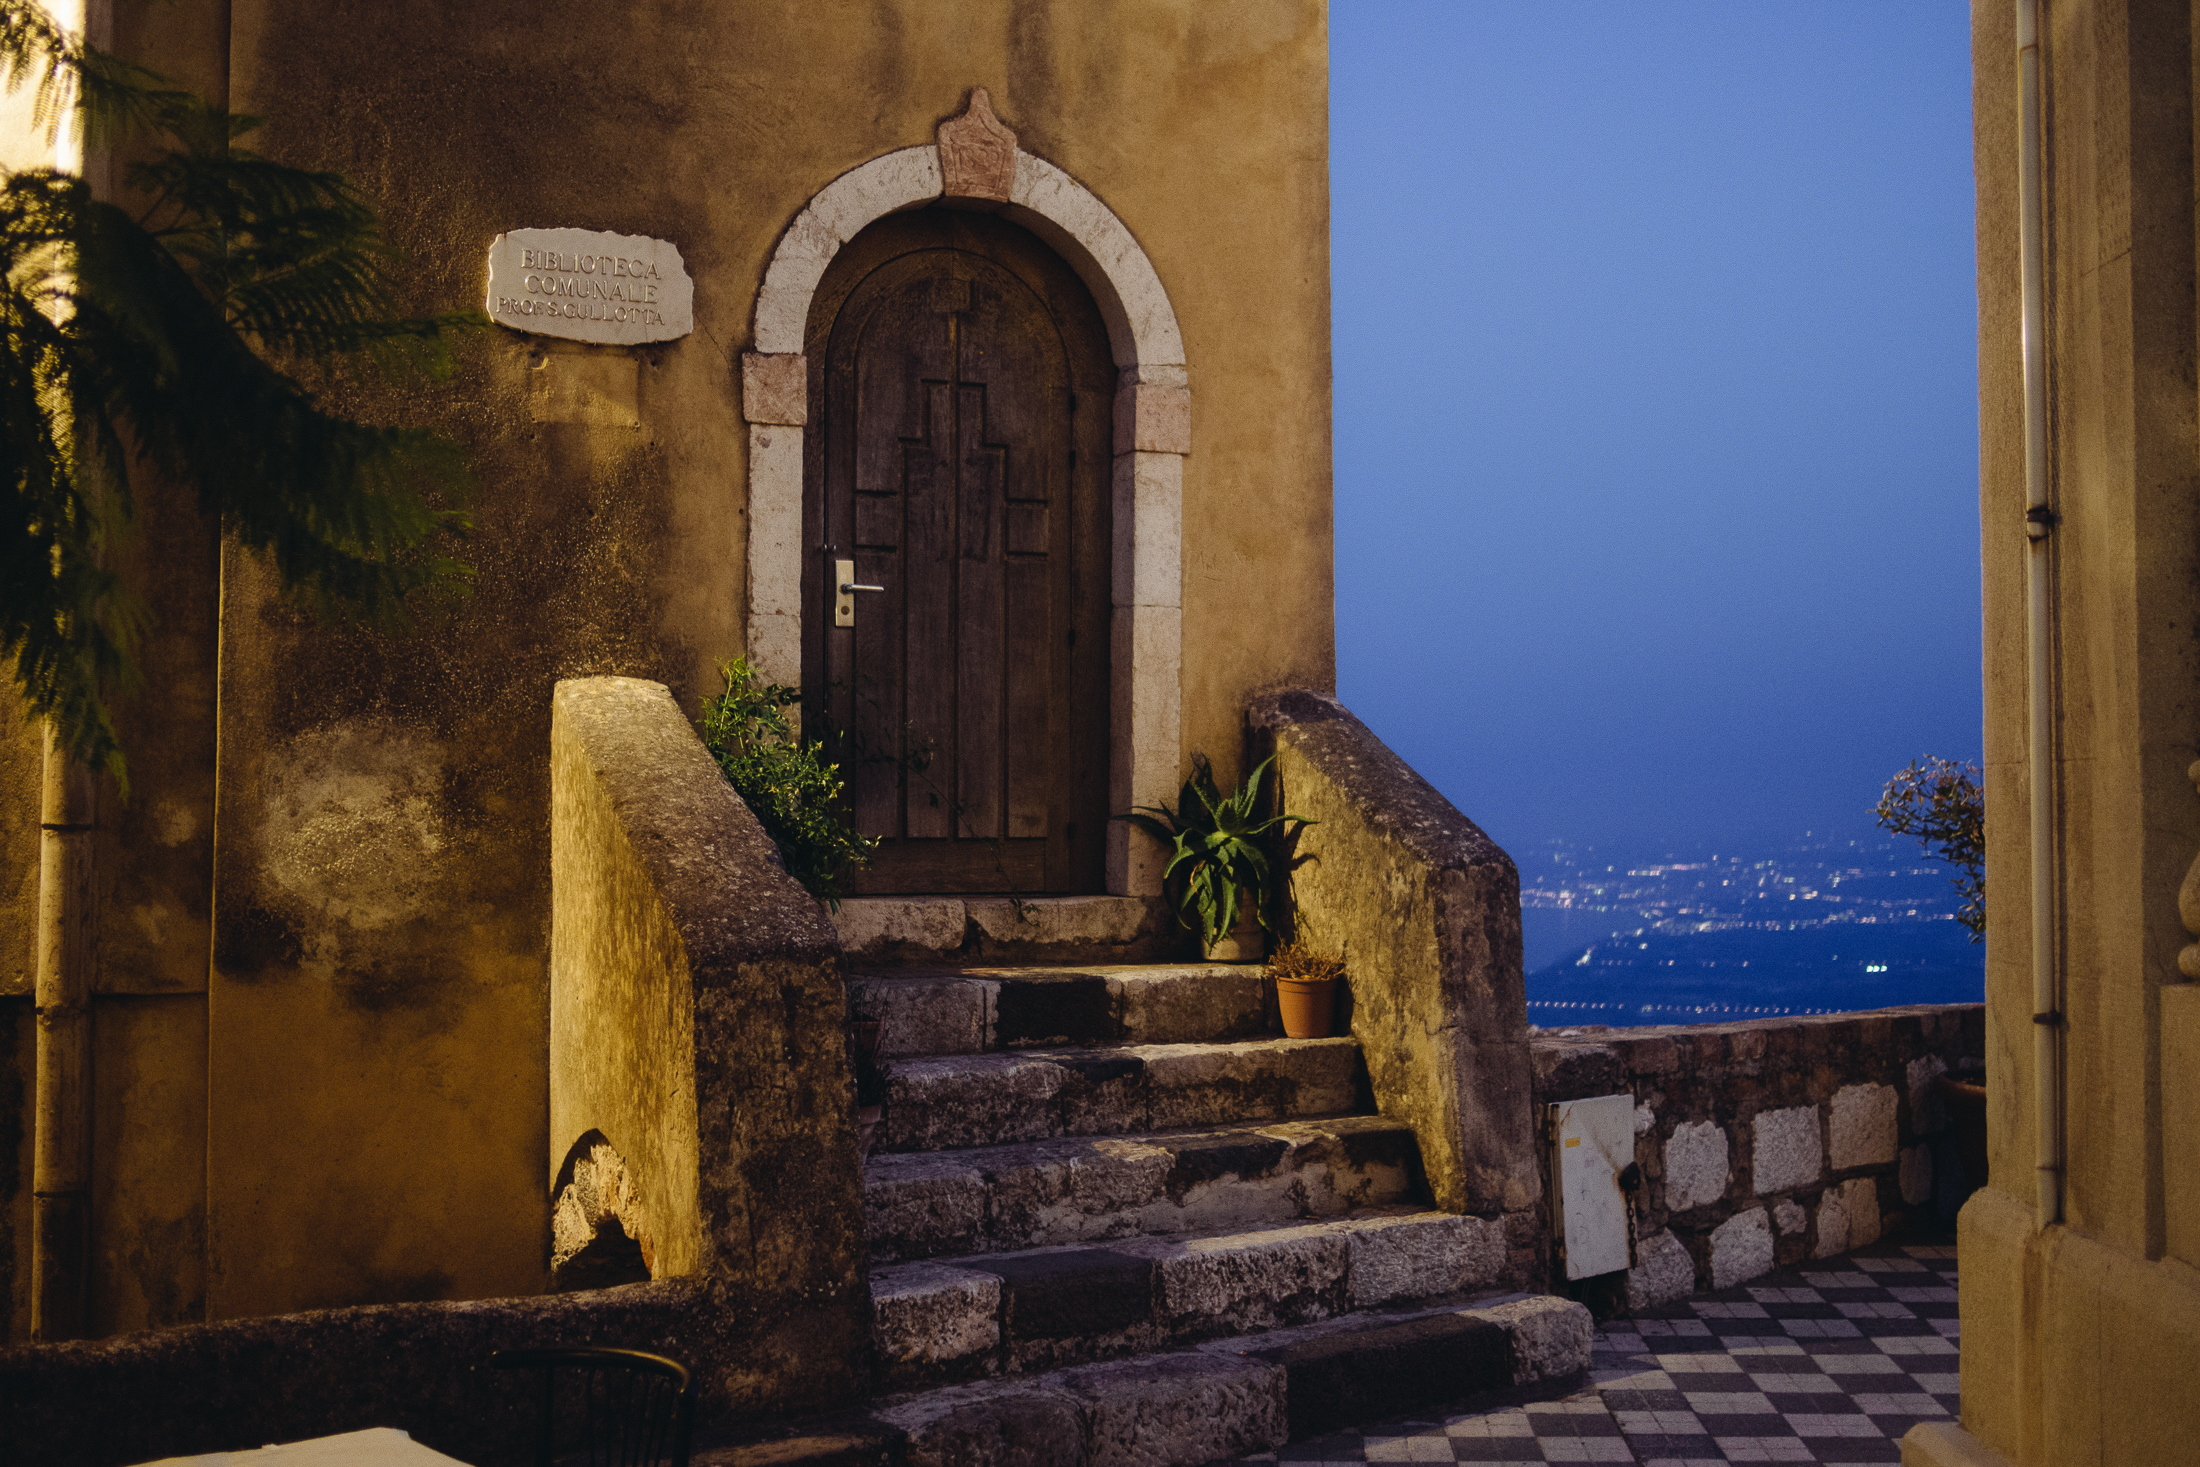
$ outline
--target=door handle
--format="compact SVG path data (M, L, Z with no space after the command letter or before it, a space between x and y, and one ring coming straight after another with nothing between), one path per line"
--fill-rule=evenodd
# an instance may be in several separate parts
M855 581L855 562L851 559L833 560L834 606L834 627L852 627L855 623L855 594L865 592L883 592L886 588L878 585L862 584Z

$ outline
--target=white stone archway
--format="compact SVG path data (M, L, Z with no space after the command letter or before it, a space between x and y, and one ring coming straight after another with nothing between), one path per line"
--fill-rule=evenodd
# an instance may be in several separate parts
M801 675L804 431L807 415L806 327L814 293L838 249L876 219L950 198L984 199L1050 245L1086 283L1106 323L1118 372L1114 428L1110 734L1110 807L1113 813L1174 798L1181 747L1181 513L1183 458L1191 450L1188 381L1177 319L1151 262L1120 218L1063 170L1013 146L1013 135L993 120L981 89L969 113L942 127L951 152L945 180L939 144L899 149L844 173L814 197L783 234L767 269L754 312L753 349L742 358L743 412L749 426L748 650L752 664L770 680L795 684ZM1111 820L1106 881L1113 894L1147 896L1160 892L1158 846ZM981 125L1005 141L989 176L973 176L949 132Z

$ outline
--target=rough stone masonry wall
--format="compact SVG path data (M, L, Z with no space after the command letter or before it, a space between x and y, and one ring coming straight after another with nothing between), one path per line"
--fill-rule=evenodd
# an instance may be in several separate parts
M1306 689L1285 689L1255 699L1246 716L1253 759L1273 757L1273 790L1282 810L1307 820L1292 884L1299 935L1346 958L1350 1032L1359 1042L1380 1113L1413 1126L1435 1206L1448 1211L1505 1218L1518 1255L1512 1273L1522 1284L1536 1281L1539 1184L1527 1038L1517 869L1499 847L1334 699Z
M867 1378L870 1311L840 943L819 905L785 873L777 852L661 683L599 676L557 683L552 721L552 942L549 1064L550 1136L546 1181L561 1188L583 1149L596 1182L613 1152L627 1205L615 1209L657 1279L695 1278L712 1286L722 1307L739 1317L747 1351L696 1363L706 1411L740 1416L842 1405L859 1397ZM559 1224L580 1222L575 1213L560 1197Z
M1702 1289L1727 1288L1780 1267L1829 1256L1875 1241L1932 1201L1934 1148L1927 1141L1948 1123L1931 1085L1938 1074L1983 1054L1983 1005L1907 1007L1854 1014L1699 1026L1535 1033L1531 1042L1539 1103L1627 1092L1635 1097L1636 1158L1645 1178L1633 1201L1637 1260L1627 1279L1630 1306L1646 1307Z

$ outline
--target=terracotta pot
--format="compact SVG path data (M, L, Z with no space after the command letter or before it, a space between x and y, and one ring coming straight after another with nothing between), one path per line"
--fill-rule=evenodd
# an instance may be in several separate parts
M1966 1190L1982 1186L1986 1183L1988 1164L1986 1090L1982 1075L1976 1083L1943 1073L1935 1079L1935 1089L1942 1100L1954 1131L1958 1154L1965 1173Z
M1334 1022L1337 980L1305 980L1278 978L1276 984L1281 1021L1287 1038L1312 1039L1330 1037Z

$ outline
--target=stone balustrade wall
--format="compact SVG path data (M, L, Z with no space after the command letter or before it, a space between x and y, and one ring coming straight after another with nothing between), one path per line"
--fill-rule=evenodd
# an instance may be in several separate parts
M1954 1184L1955 1151L1933 1080L1984 1053L1984 1006L1950 1005L1686 1027L1537 1031L1530 1036L1538 1103L1630 1092L1635 1100L1636 1159L1643 1179L1632 1200L1636 1260L1626 1283L1631 1307L1647 1307L1702 1289L1727 1288L1773 1270L1860 1247L1935 1213L1936 1165L1943 1191Z

